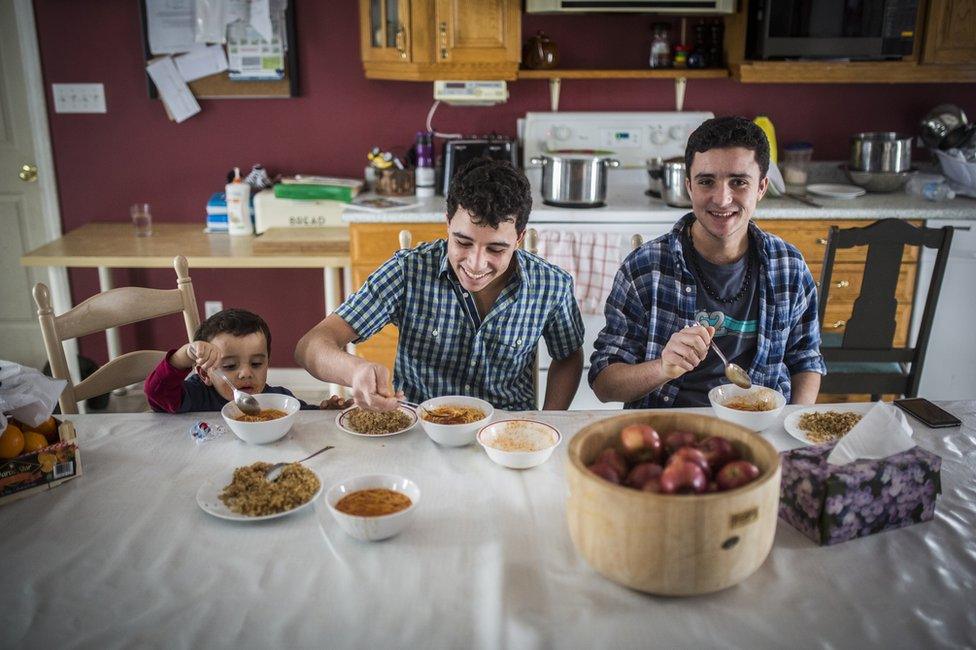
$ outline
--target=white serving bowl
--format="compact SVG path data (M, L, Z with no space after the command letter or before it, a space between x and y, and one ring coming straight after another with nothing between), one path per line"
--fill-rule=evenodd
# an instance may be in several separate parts
M491 460L500 465L515 469L524 469L534 467L547 461L562 439L561 433L554 427L538 421L523 419L512 419L498 421L484 427L477 433L477 440L482 446ZM501 449L495 446L500 439L513 438L531 445L533 450L519 451L512 451Z
M253 444L265 444L273 442L285 436L293 424L300 407L299 401L295 398L287 395L271 393L253 394L261 409L276 409L286 412L286 416L278 419L260 422L244 422L234 418L240 416L241 412L234 402L229 402L222 407L221 414L225 422L237 437L246 442Z
M332 486L326 494L326 502L333 517L342 529L351 536L362 541L377 541L391 537L402 531L412 520L420 500L420 490L414 482L404 477L384 474L373 474L360 476L345 480ZM389 489L406 495L412 502L408 508L391 514L371 517L350 515L339 511L334 507L344 496L360 490L380 488Z
M423 429L432 440L441 445L459 447L473 443L479 430L490 421L493 414L493 406L486 401L477 398L464 396L443 396L430 399L420 404L417 412ZM476 408L484 412L486 417L474 422L463 424L439 424L428 421L424 418L424 409L432 409L445 406L458 406Z
M755 431L761 431L775 424L778 417L786 404L786 397L777 390L755 385L749 389L744 389L733 384L724 384L715 387L709 391L708 397L716 416L724 420L729 421ZM774 409L766 411L745 411L728 407L723 404L733 399L746 396L758 399L761 396L768 396L774 404Z

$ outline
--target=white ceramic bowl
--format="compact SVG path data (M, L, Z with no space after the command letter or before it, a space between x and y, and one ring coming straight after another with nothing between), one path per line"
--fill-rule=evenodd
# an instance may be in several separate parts
M498 421L484 427L477 433L477 439L491 460L500 465L515 469L524 469L534 467L547 461L561 440L561 434L556 428L538 421L523 419L511 419ZM503 440L520 442L529 445L531 450L505 450L497 446Z
M460 447L473 443L479 430L489 422L493 414L493 408L491 404L478 398L463 396L443 396L430 399L420 404L417 412L423 429L432 440L440 445ZM474 422L463 424L439 424L428 421L424 418L423 408L432 409L445 406L458 406L476 408L484 412L486 417Z
M285 417L262 422L244 422L234 418L242 414L234 402L229 402L222 407L221 414L225 422L237 437L246 442L253 444L265 444L273 442L285 436L293 424L300 407L300 403L296 398L286 395L270 393L253 394L262 409L277 409L288 413Z
M332 486L326 494L326 502L333 517L342 529L351 536L362 541L377 541L391 537L402 531L413 518L420 500L420 490L412 480L396 475L374 474L360 476L345 480ZM392 514L372 517L350 515L339 511L334 507L346 495L361 490L383 488L399 492L409 497L412 503L408 508Z
M744 389L732 384L724 384L709 390L708 397L716 416L755 431L761 431L775 424L786 403L786 397L774 389L754 385L751 389ZM761 396L767 396L773 401L774 409L766 411L746 411L727 407L723 404L733 399L746 396L757 399Z

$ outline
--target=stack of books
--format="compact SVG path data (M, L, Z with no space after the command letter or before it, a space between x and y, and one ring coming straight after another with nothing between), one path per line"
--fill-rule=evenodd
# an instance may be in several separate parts
M206 207L206 223L205 232L210 233L225 233L229 232L229 227L226 197L224 192L217 192L212 195L208 201ZM253 194L250 203L250 210L252 221L254 218L254 214Z

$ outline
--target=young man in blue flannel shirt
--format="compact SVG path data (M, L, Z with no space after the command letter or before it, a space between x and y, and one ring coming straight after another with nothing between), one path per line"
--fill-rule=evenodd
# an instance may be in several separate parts
M552 358L543 409L567 409L574 397L582 372L583 323L568 272L518 248L524 237L532 201L529 183L510 163L483 158L469 162L453 179L447 199L447 238L400 251L368 277L362 287L300 340L295 359L315 377L352 387L353 397L358 406L375 410L392 410L400 393L416 403L441 395L461 394L481 398L504 410L535 410L534 363L538 340L544 339ZM399 339L393 378L396 393L392 392L387 368L344 352L347 343L365 341L390 322L398 327Z
M607 324L596 341L588 378L595 393L603 401L624 401L629 408L708 406L708 390L726 381L722 362L709 346L713 339L729 360L748 371L753 383L778 389L793 403L813 404L826 368L820 354L816 285L798 249L763 231L750 220L768 185L769 145L761 129L744 118L724 117L707 121L690 136L685 155L687 184L693 211L683 217L668 234L643 245L626 259L617 275L605 309Z

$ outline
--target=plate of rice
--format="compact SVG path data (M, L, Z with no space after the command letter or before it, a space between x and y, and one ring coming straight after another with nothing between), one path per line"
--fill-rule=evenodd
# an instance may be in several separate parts
M336 418L336 424L339 429L349 434L364 437L385 437L403 433L411 429L419 421L415 410L401 404L396 410L385 412L370 411L354 406L339 413Z
M208 514L226 520L251 522L272 519L285 516L306 508L320 496L323 490L322 481L314 471L298 463L294 463L286 467L276 482L268 482L264 477L265 472L272 467L271 463L257 462L219 475L207 480L199 489L196 496L198 504Z
M862 418L864 410L863 405L823 404L791 412L785 419L783 425L788 434L806 444L811 445L823 444L837 441L849 432Z

